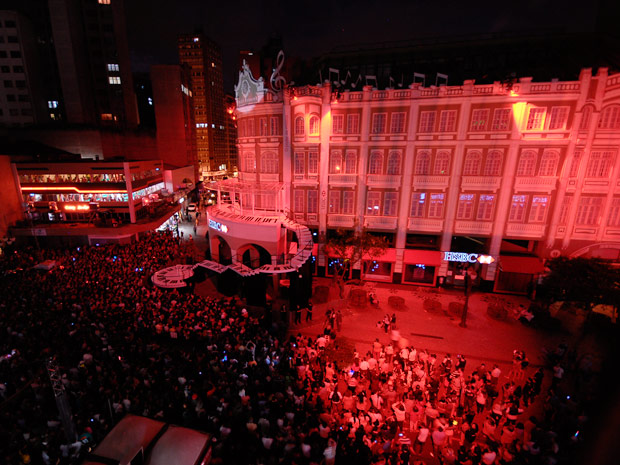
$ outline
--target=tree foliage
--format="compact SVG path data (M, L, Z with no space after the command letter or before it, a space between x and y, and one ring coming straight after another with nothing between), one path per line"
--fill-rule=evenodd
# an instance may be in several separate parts
M549 273L545 276L539 290L543 297L550 302L557 301L571 302L586 310L591 310L595 305L604 304L618 306L620 299L620 270L611 266L609 261L596 258L576 258L558 257L547 262L546 266L550 269Z
M382 256L389 245L386 239L369 233L364 227L362 229L353 231L343 230L337 230L335 234L326 241L326 248L330 257L339 260L339 266L335 267L335 278L342 279L346 272L359 264L362 272L362 280L367 271L368 262L376 259Z

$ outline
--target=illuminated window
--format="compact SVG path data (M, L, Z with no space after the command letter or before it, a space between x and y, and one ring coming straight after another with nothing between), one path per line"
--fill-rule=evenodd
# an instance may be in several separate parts
M481 194L479 197L478 207L476 217L477 220L484 221L488 221L492 220L494 208L495 200L495 194Z
M441 150L437 152L435 159L433 174L438 175L444 175L444 176L449 174L450 152L445 150Z
M563 106L561 107L552 107L551 112L549 117L548 130L558 130L565 129L567 123L569 111L569 106Z
M318 190L308 190L307 195L307 207L308 205L307 212L310 213L317 213L318 211Z
M430 153L427 151L419 151L416 156L415 169L415 175L426 175L430 174Z
M593 107L591 106L587 106L583 108L579 129L582 130L588 130L590 124L591 116L593 111Z
M538 172L538 176L555 176L557 171L557 167L559 162L559 152L552 150L545 150L542 155Z
M305 154L302 152L296 152L294 158L294 171L295 175L301 175L305 174Z
M487 131L487 125L489 114L489 109L476 109L472 111L472 116L470 128L470 131L474 132L481 131Z
M355 203L354 205L355 192L353 191L344 191L343 194L342 209L342 213L345 214L352 214L354 213Z
M373 151L369 157L368 174L382 174L383 168L383 156L381 152Z
M612 200L608 221L608 226L616 227L620 226L620 197L614 197Z
M305 133L305 121L303 116L297 116L295 119L295 126L294 124L295 131L295 135L300 136L304 135Z
M434 132L435 118L435 111L422 111L420 115L419 132L424 133Z
M410 217L415 217L419 218L424 217L424 207L426 199L426 193L422 192L414 192L412 195Z
M532 197L532 201L530 210L529 221L531 223L544 223L546 219L547 212L549 204L549 197L547 196L536 195Z
M367 194L366 215L375 216L379 216L380 214L381 193L376 191L369 191Z
M268 152L261 154L261 173L279 173L279 168L278 157L276 153L272 152Z
M457 209L456 218L460 220L468 220L472 219L475 196L475 194L460 194L459 199L458 207Z
M488 152L486 159L484 169L484 176L500 176L501 174L502 162L503 156L502 152L497 150L493 150Z
M581 197L580 199L575 222L578 225L596 225L599 223L599 219L603 203L603 197Z
M511 109L509 108L501 108L499 109L495 109L493 118L492 127L492 131L506 131L510 129Z
M332 151L330 155L330 168L329 170L330 174L342 174L344 170L342 164L342 155L341 151Z
M594 151L596 152L591 152L586 171L586 177L591 178L608 178L610 174L615 154L610 151L600 152L602 151Z
M544 121L546 111L546 107L533 107L529 109L529 112L526 126L526 130L542 130Z
M344 130L344 115L340 114L338 115L333 115L332 122L332 133L335 134L343 134Z
M310 152L308 155L308 174L312 175L316 175L318 174L318 170L319 160L318 152Z
M110 113L102 113L101 116L101 120L105 121L109 121L113 120L113 115Z
M310 118L309 124L310 134L312 136L318 136L320 132L320 120L318 116L314 115Z
M350 114L348 115L347 116L347 134L359 134L359 114Z
M109 84L116 85L122 84L121 83L121 78L118 76L109 76Z
M372 117L372 121L371 134L381 134L385 133L386 129L386 125L387 113L374 113Z
M109 5L111 4L111 0L98 0L98 3L102 5Z
M395 112L391 114L390 133L405 133L405 112Z
M569 177L577 177L579 172L580 164L583 155L583 151L579 150L576 150L573 155L571 162L569 173Z
M48 108L53 109L58 107L58 101L52 100L54 101L48 101Z
M400 175L401 163L401 153L398 151L390 151L388 155L387 163L387 167L386 174L391 175Z
M518 162L517 171L516 176L534 176L537 158L536 151L524 150L521 155Z
M428 212L428 218L443 218L444 204L444 193L434 193L430 195L430 200Z
M340 191L336 190L330 190L329 193L329 201L328 212L331 214L335 214L340 213Z
M509 215L509 222L523 222L524 221L528 195L513 195Z
M398 202L398 192L385 192L384 197L383 212L383 216L396 216L397 212Z
M481 153L477 151L471 151L467 153L465 158L463 172L463 176L476 176L480 174L481 163L482 157Z
M347 150L345 157L345 173L348 174L356 174L357 172L357 156L355 151L351 150Z
M620 105L612 105L614 106L609 106L604 109L601 114L598 125L599 129L620 129Z
M107 66L107 70L110 72L118 72L119 70L119 65L114 63L108 63Z
M446 110L441 112L440 116L439 129L440 132L454 132L456 123L456 114L457 114L456 110Z

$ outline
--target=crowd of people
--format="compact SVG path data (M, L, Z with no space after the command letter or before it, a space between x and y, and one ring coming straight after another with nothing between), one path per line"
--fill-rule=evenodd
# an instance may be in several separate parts
M582 404L564 393L565 383L547 380L558 376L529 366L524 353L515 350L513 369L505 374L496 366L468 367L466 357L434 354L412 346L398 336L393 319L390 342L376 342L341 366L330 359L330 344L337 344L338 310L325 318L329 322L317 337L287 336L286 328L249 312L234 298L199 297L190 291L162 290L150 284L150 275L174 261L190 261L191 251L169 233L154 233L132 244L79 247L68 250L19 250L2 258L0 288L0 459L3 463L78 464L124 414L131 413L205 431L212 435L212 463L237 464L412 464L421 459L458 464L557 464L574 452L587 418ZM68 441L62 428L45 364L52 357L58 364L78 435L75 441ZM537 418L524 412L537 399L544 400L544 410ZM39 272L32 267L45 259L55 260L56 268Z

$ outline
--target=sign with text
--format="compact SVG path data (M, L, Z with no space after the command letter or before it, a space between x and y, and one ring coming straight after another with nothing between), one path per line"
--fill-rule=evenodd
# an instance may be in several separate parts
M226 233L228 232L228 228L226 225L211 219L209 219L209 227L219 232Z
M482 264L492 264L495 260L492 256L488 255L473 253L457 252L445 251L443 259L445 261L453 262L470 263L474 263L478 262Z

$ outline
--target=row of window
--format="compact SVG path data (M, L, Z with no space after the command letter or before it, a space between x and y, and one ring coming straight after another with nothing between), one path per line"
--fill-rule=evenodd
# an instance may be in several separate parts
M8 110L8 115L13 117L18 116L31 116L34 114L33 113L32 109L28 108L23 108L20 110L13 108L12 108ZM1 107L0 110L0 116L4 116L4 111Z
M21 51L19 50L10 50L12 51L8 52L5 50L0 50L0 58L21 58L22 56Z
M12 68L13 69L13 73L24 73L24 67L21 65L14 65ZM3 73L9 73L11 72L11 67L7 65L4 65L0 66L0 72Z
M238 123L238 137L252 137L257 135L262 137L269 136L277 136L281 134L280 126L279 122L280 118L272 116L273 117L262 117L258 119L258 135L255 126L255 120L251 118L240 119Z

